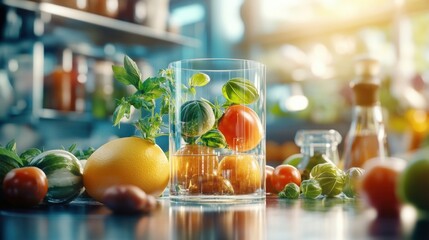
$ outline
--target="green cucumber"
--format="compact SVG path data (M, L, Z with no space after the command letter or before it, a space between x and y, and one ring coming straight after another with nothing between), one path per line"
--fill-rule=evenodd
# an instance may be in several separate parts
M42 153L33 158L28 165L37 167L44 171L48 179L48 192L44 200L49 203L66 203L71 201L81 194L83 191L83 168L79 160L71 153L65 150L51 150Z

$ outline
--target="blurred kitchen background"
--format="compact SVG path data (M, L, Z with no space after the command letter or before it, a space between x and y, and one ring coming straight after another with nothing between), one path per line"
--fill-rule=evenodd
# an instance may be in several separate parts
M16 139L19 149L34 147L49 149L69 146L75 142L80 148L97 147L113 138L135 134L132 124L122 123L120 129L112 126L111 116L115 106L115 99L130 93L130 89L120 86L112 77L111 64L122 64L124 53L136 60L145 77L156 74L159 69L166 68L169 62L186 58L224 57L253 59L265 63L267 68L267 161L280 163L288 156L299 151L293 140L297 129L336 129L344 138L350 125L352 100L348 84L354 77L354 61L360 55L369 54L378 58L382 65L381 103L384 111L390 149L393 154L410 151L424 144L429 129L428 108L429 87L429 1L423 0L246 0L54 0L39 1L18 0L0 0L0 143L4 145L11 139ZM165 138L157 142L166 150L168 142Z

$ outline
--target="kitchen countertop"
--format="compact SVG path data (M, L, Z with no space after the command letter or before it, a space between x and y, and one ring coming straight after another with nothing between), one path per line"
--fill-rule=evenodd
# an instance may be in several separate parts
M121 239L202 239L206 240L215 239L429 239L429 218L419 218L415 210L410 207L403 207L400 218L377 218L373 209L367 207L359 200L336 198L311 200L303 199L294 200L280 199L268 196L266 201L242 204L205 204L175 203L164 197L158 200L160 204L159 208L150 214L126 215L120 215L112 214L104 205L85 199L78 199L67 205L43 205L30 209L10 209L0 208L0 239L74 239Z

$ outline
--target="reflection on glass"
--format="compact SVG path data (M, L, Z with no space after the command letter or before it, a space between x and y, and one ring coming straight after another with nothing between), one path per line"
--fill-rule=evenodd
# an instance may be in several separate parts
M169 214L171 226L171 235L172 239L256 239L266 239L265 204L259 204L239 205L236 206L232 205L194 205L192 206L180 204L171 206Z

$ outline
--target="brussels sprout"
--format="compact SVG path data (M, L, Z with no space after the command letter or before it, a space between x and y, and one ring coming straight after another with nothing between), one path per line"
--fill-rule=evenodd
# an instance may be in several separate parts
M314 199L321 195L322 191L322 189L318 181L314 179L308 179L303 181L302 180L300 188L303 195L306 198Z
M345 181L344 173L338 168L334 164L328 163L322 163L324 164L319 164L314 167L313 168L310 173L310 177L318 181L322 189L322 194L323 194L329 197L335 196L341 193L344 185Z
M193 100L186 102L181 106L180 119L182 126L182 135L185 137L196 137L200 136L210 130L214 125L215 121L215 117L212 109L209 104L202 100Z
M296 199L299 197L300 193L300 188L297 184L293 183L288 183L285 187L278 195L281 198Z
M364 173L365 170L361 168L356 167L352 167L345 172L345 184L343 188L343 193L348 197L352 198L358 196L357 187L357 182L361 177Z

